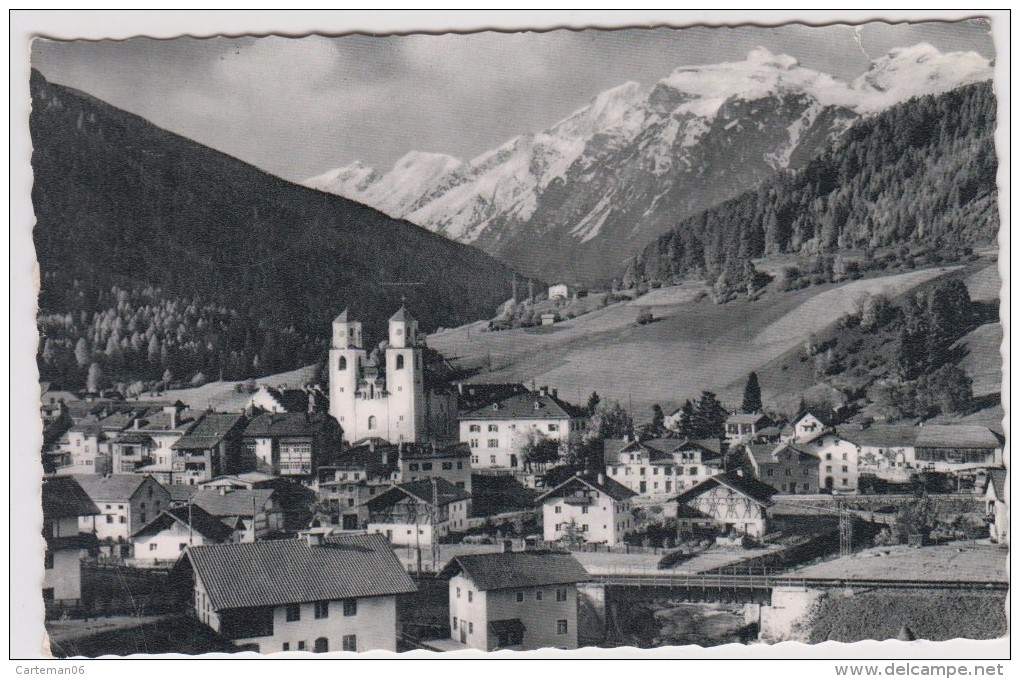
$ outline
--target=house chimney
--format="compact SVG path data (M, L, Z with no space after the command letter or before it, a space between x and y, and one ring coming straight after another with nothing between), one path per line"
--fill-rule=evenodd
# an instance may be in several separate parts
M509 553L513 551L513 541L509 539L505 539L502 543L502 553Z
M551 393L553 398L558 398L558 389L552 389Z
M307 393L308 401L307 409L309 414L312 414L316 412L316 397L314 392L309 390Z
M373 437L369 439L369 448L370 452L374 453L375 451L375 442L374 437Z
M543 396L547 396L548 394L548 386L544 385L540 388L540 395Z

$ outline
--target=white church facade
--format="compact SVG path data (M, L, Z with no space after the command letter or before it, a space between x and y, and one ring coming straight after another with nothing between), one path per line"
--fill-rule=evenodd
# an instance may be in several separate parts
M388 320L388 340L384 349L373 356L363 347L362 322L353 320L346 309L333 321L332 347L329 352L329 380L330 414L338 421L344 432L344 440L351 444L365 438L379 438L394 444L449 439L456 416L456 395L429 391L425 382L423 347L423 337L419 335L418 322L402 307Z

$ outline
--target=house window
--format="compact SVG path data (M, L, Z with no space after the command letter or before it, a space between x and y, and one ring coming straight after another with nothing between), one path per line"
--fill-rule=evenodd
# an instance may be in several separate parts
M55 598L54 592L54 588L44 588L42 591L42 596L45 601L53 601Z
M556 591L556 602L565 602L567 599L567 588L558 588Z
M419 467L418 463L409 463L408 467L410 471L414 472L415 471L419 471Z
M832 455L831 453L827 453L826 456L826 460L830 460L832 459Z
M566 635L568 632L567 619L561 619L557 621L557 635Z
M481 430L481 426L477 424L473 424L469 426L469 431L472 432L480 432Z
M560 505L556 505L554 509L554 513L557 514L561 514L562 512L562 508Z
M487 444L489 449L490 448L497 448L499 447L499 443L498 439L488 439Z
M355 616L357 613L357 599L348 599L343 601L343 616L348 617Z
M842 480L842 485L844 486L848 486L849 484L848 479L844 478Z
M470 439L470 447L473 448L478 448L479 446L479 440L474 438ZM477 463L477 456L473 456L472 461L474 462L472 463Z
M282 645L282 650L285 651L289 651L290 649L290 643L285 641Z
M488 427L488 431L491 432L498 432L498 425L494 424L489 424Z
M376 416L370 416L368 419L368 429L371 430L375 429L377 425L377 420Z
M110 524L114 523L114 517L111 515L107 515L106 518L106 524Z
M557 424L549 424L548 427L548 431L551 432L558 432L559 430L559 425Z
M490 455L490 464L496 464L496 456L494 455Z
M397 355L395 369L400 370L404 368L404 355Z
M427 463L422 463L422 470L425 471L431 471L433 468L433 464L429 462L425 462Z
M120 516L119 519L119 523L123 524L126 523L126 517L122 516ZM144 523L144 513L142 516L142 520Z
M458 627L458 619L455 615L452 619L452 629L457 631Z
M478 464L479 462L479 456L475 455L471 455L471 460L472 464ZM477 441L473 441L473 447L477 447Z
M457 468L458 470L463 469L463 461L458 461L457 464Z
M641 466L639 474L643 476L646 475L646 468Z
M842 467L842 471L845 473L849 472L848 471L848 467L847 465L843 465Z
M469 590L467 593L468 597L468 603L473 602L473 591Z
M314 643L313 652L318 653L324 653L328 652L329 648L328 639L324 637L321 637L316 639Z
M456 589L456 598L461 598L461 590L458 586Z
M45 569L49 570L54 568L54 553L50 551L45 551L44 564Z
M847 461L848 459L848 453L844 453L846 452L842 453L842 460Z
M158 547L157 543L149 543L148 547L150 552L155 551L156 551Z
M536 590L535 596L537 602L543 600L543 591L541 590Z
M453 463L451 462L443 462L442 465L442 469L445 470L452 470L453 468Z
M314 619L321 619L328 618L329 612L329 601L316 601L314 605Z
M524 592L522 591L518 591L520 592L516 592L516 602L521 604L524 600Z
M804 491L808 491L809 489L809 485L808 483L804 483L803 485L803 489Z
M338 362L338 370L343 371L347 369L347 360L345 356L340 356Z
M300 612L300 605L298 604L286 605L286 621L291 622L300 621L301 617ZM301 648L300 644L304 642L299 642L299 648Z

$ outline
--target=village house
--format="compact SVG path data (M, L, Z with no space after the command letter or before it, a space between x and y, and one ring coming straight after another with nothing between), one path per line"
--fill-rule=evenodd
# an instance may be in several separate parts
M244 415L210 412L203 415L188 432L170 446L173 453L171 460L172 470L171 484L193 485L210 480L219 475L231 472L250 471L243 467L241 436L247 421Z
M961 424L943 425L926 424L918 429L914 444L915 456L914 465L921 470L952 473L971 472L980 469L998 468L1003 466L1003 439L987 427Z
M587 422L587 412L558 398L557 391L542 387L539 391L518 393L460 415L460 441L468 444L471 452L470 462L473 469L498 469L521 470L525 465L523 451L529 442L544 439L556 440L562 446L569 445L571 435L583 433Z
M540 314L540 322L542 326L550 326L555 324L559 318L557 313L552 312L548 312Z
M106 450L106 436L99 424L99 418L90 418L70 427L66 434L66 447L63 451L67 466L59 468L57 473L68 474L91 474L104 475L110 473L111 467L110 457Z
M867 426L840 425L837 429L838 436L857 445L858 449L857 464L859 474L869 474L889 482L906 483L914 471L915 444L919 428L911 424L871 424Z
M563 283L558 283L548 287L548 300L566 300L570 298L572 294L571 287L567 284Z
M817 437L821 433L832 429L833 425L831 418L827 413L808 409L797 414L782 430L782 440L788 442L800 442Z
M187 547L234 542L240 542L243 534L243 525L239 518L231 526L198 506L189 505L164 510L155 519L136 531L132 537L134 552L133 565L138 566L157 566L175 562Z
M819 458L802 450L790 443L780 444L743 444L745 454L741 456L743 470L779 492L786 494L817 494L819 490Z
M487 652L505 649L525 651L545 648L576 649L578 645L578 616L577 583L589 580L591 576L571 554L527 551L464 555L454 557L441 573L449 579L450 640L454 642L448 650L471 648Z
M632 501L637 493L601 474L577 474L536 498L536 504L542 506L543 520L543 534L545 541L552 542L565 538L577 537L585 542L612 545L621 543L626 532L634 528Z
M154 441L147 433L135 430L128 430L109 443L113 473L133 473L141 467L152 464L152 452L155 446Z
M443 444L406 444L398 446L395 482L404 483L431 478L442 478L458 488L471 494L471 450L466 442L450 442Z
M461 532L466 529L471 507L471 495L441 478L432 478L393 486L367 501L369 516L366 529L370 533L383 534L392 545L431 547L433 539L439 540L451 532Z
M267 413L255 416L243 431L244 463L246 470L253 463L255 470L280 476L311 476L318 467L328 463L340 450L343 433L336 420L329 415L318 413Z
M139 474L115 474L106 476L88 475L75 475L75 479L99 510L98 516L83 517L78 524L81 531L94 532L100 542L102 550L110 556L122 558L131 557L130 538L139 529L165 509L170 508L170 493L151 476Z
M397 597L417 590L387 542L377 535L351 535L327 536L311 533L306 538L188 547L174 575L192 588L195 614L198 620L245 650L267 653L298 651L322 653L333 651L363 652L373 650L396 651L398 630Z
M729 530L758 539L767 534L768 510L774 504L771 498L777 490L755 479L735 472L728 472L711 477L676 497L678 523L681 532L689 533L697 529L711 528Z
M985 498L991 539L1001 545L1009 545L1009 530L1008 475L1006 469L994 469L989 472Z
M85 528L93 518L100 513L98 508L72 476L45 478L42 485L43 535L46 542L42 595L47 607L61 607L77 606L82 598L81 583L81 554L97 551L98 545L96 537L90 528Z
M243 527L240 542L251 542L268 538L280 533L285 528L285 518L283 509L275 497L276 491L272 489L235 489L227 487L199 489L191 496L190 501L195 507L199 507L228 525L236 525L236 521L240 520Z
M259 472L250 471L240 473L220 475L197 485L202 488L225 488L249 490L259 488L273 488L280 478L272 475Z
M818 492L833 494L854 494L858 492L859 480L859 462L860 446L835 429L827 429L810 436L806 436L794 442L797 448L816 457L818 466Z
M320 522L340 526L345 530L363 529L367 524L369 516L367 500L392 487L396 473L397 447L383 441L371 440L346 450L340 455L335 464L319 467L316 477L316 488L319 501L328 508L327 516L319 517Z
M173 485L175 452L172 447L178 440L190 431L197 421L196 414L187 409L183 403L178 403L162 408L162 411L146 415L136 426L135 431L148 435L152 442L149 455L153 463L136 468L138 473L151 474L162 484Z
M725 423L726 441L732 445L738 443L752 441L762 430L773 426L773 422L765 415L761 413L734 413L729 415Z
M698 440L661 438L642 441L622 439L608 439L605 443L604 455L607 476L643 497L664 500L686 487L695 485L705 478L723 471L723 455L720 441L713 439Z

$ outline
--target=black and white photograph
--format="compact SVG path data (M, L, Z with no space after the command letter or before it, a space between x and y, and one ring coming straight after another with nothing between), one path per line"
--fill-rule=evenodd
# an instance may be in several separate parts
M31 192L28 220L10 223L28 244L17 266L34 267L21 323L35 352L10 355L29 376L17 388L30 413L11 423L34 499L10 513L42 518L19 554L42 578L23 585L46 629L38 658L219 654L223 658L354 658L369 653L515 658L536 651L626 650L629 658L666 649L760 648L797 641L790 658L827 642L927 642L1006 640L1009 634L1008 356L1002 282L1008 267L1008 81L1006 14L822 23L805 12L801 21L717 20L440 31L324 31L68 37L39 34L24 46L31 68L12 72L11 88L27 91L25 181Z

